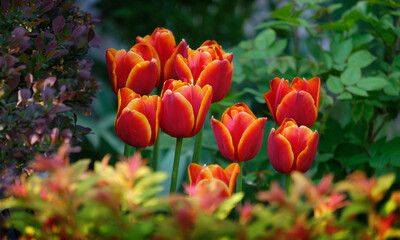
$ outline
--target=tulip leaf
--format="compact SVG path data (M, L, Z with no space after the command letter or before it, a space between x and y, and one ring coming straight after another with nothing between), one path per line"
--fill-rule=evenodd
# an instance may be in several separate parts
M351 55L348 60L348 64L351 66L359 67L362 68L367 66L371 64L376 58L376 57L372 55L369 51L365 50L361 50Z
M340 79L343 84L347 86L353 85L359 82L361 78L361 69L358 67L350 66L341 74Z
M335 76L331 75L328 78L327 82L327 86L330 91L336 94L340 94L344 89L344 87L339 78Z
M346 61L350 54L353 48L353 45L351 39L349 39L344 41L339 42L333 41L331 44L331 51L333 56L333 60L337 63L343 63Z
M368 93L364 90L358 87L354 86L350 86L346 87L346 89L349 93L350 92L355 95L366 97L368 96Z
M362 78L357 84L357 86L367 91L375 91L380 90L386 86L388 85L388 81L385 79L381 77L364 77L366 78Z
M274 42L276 35L275 31L271 29L266 29L257 35L254 41L254 45L256 49L265 50Z

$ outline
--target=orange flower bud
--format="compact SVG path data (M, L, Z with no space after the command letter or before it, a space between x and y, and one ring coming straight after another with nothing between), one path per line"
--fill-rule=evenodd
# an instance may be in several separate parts
M154 48L150 44L144 43L140 43L135 45L127 52L123 50L108 49L106 53L106 60L109 76L113 91L117 94L118 90L124 87L128 87L135 92L141 95L146 95L151 93L160 77L160 64L158 56Z
M298 127L296 123L293 119L285 119L280 127L276 130L273 128L270 133L268 143L268 153L270 161L275 170L281 173L288 174L292 171L296 170L304 173L310 168L314 159L317 150L319 135L317 131L313 132L308 127L304 126Z
M273 79L270 84L271 90L263 96L275 122L279 127L285 118L293 118L299 125L303 125L310 127L314 124L317 119L320 99L320 89L321 85L318 77L308 80L295 77L289 88L288 81L278 78Z
M118 93L118 110L115 122L115 131L117 135L122 141L131 146L139 148L144 148L148 146L152 146L155 142L158 136L159 130L159 116L161 108L161 100L159 96L155 95L149 97L147 96L141 96L128 88L121 88Z
M162 93L162 108L160 121L162 130L170 136L180 138L185 137L192 137L200 131L203 125L211 103L212 95L212 89L208 84L202 88L196 85L189 84L189 83L176 80L169 80L165 82Z
M263 138L263 129L267 118L257 118L244 103L238 103L227 109L223 114L221 122L212 118L211 125L215 135L220 152L226 158L232 161L247 161L255 157L260 150Z

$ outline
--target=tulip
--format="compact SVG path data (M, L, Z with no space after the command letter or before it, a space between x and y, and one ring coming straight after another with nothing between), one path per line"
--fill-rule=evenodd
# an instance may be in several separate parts
M170 30L163 28L156 28L150 37L149 34L143 38L138 36L136 39L136 43L148 43L154 47L159 57L161 69L161 73L160 78L156 86L158 88L162 87L165 80L164 75L164 67L167 61L175 51L176 45L175 39L172 32Z
M199 132L203 125L209 108L211 103L212 95L212 90L211 86L207 85L202 88L201 87L177 80L169 80L165 82L162 93L162 109L160 117L161 127L164 132L173 137L182 138L192 137Z
M230 164L225 170L216 164L207 166L202 166L193 163L189 165L188 170L189 179L191 188L195 188L202 185L206 182L213 180L217 180L219 182L223 183L222 186L224 186L225 192L227 196L231 196L234 192L236 180L239 174L240 170L239 164L235 163Z
M224 157L232 161L247 161L255 157L260 150L263 138L263 129L267 118L257 118L244 103L238 103L227 109L223 114L221 122L212 117L211 124L217 143L219 150Z
M295 170L305 173L311 166L317 150L319 135L317 131L313 132L308 127L304 126L297 127L295 120L286 118L276 132L274 128L270 132L268 143L268 153L270 161L275 170L281 173L288 174Z
M289 88L289 81L278 78L273 79L270 84L271 90L263 96L275 122L279 127L285 118L292 118L300 125L304 125L308 127L311 127L317 119L320 99L320 89L321 85L318 77L307 80L296 77L293 80Z
M147 96L141 96L128 88L121 88L118 93L118 110L115 122L115 131L117 135L122 141L131 146L138 148L144 148L148 146L152 146L155 142L158 136L159 130L159 118L161 107L161 100L159 96L155 95L149 97Z
M144 43L140 43L135 45L127 52L123 50L108 49L106 53L106 60L109 76L113 91L117 94L119 89L126 87L141 95L147 95L151 93L160 77L160 64L158 56L154 48L150 44Z
M212 102L217 102L223 99L229 90L231 83L233 71L233 63L232 65L233 54L224 52L221 46L214 41L206 41L196 50L188 50L187 55L183 54L173 54L165 68L165 76L182 80L183 81L195 84L202 87L208 84L213 87L213 97Z

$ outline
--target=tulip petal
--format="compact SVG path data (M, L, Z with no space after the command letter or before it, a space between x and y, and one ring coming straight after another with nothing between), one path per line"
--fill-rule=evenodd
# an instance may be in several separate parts
M151 128L146 116L141 113L137 111L131 111L126 108L122 112L120 116L117 120L115 124L115 131L118 137L124 142L131 146L139 148L143 148L147 147L151 137Z
M268 153L270 162L273 167L277 171L281 173L288 174L291 172L294 160L294 156L289 141L282 136L284 135L279 134L275 134L275 129L273 128L270 133L268 141Z
M201 170L202 170L202 166L199 165L194 163L191 163L188 168L188 174L189 178L190 186L194 186L198 183Z
M203 127L208 111L210 107L213 93L213 90L211 86L207 85L201 89L203 95L201 99L201 103L199 109L196 104L194 100L193 107L197 113L195 113L196 118L195 121L195 125L192 134L192 136L196 135L201 129ZM197 101L200 100L199 96L198 98L197 96ZM192 87L195 88L196 86Z
M232 137L233 144L236 150L238 149L239 142L247 128L257 119L245 112L238 112L238 113L232 116L232 121L228 122L226 120L225 125L229 131ZM236 158L237 156L237 151L236 153Z
M176 138L185 137L190 137L194 127L195 121L194 116L193 109L190 103L181 93L177 92L174 93L170 90L165 91L162 99L161 114L161 127L164 132L173 137L178 137Z
M106 62L108 70L109 77L111 84L112 88L115 94L117 91L117 80L116 71L115 73L116 68L115 55L117 51L116 50L111 48L106 51Z
M229 61L225 60L216 60L208 64L205 68L201 73L196 83L198 85L202 87L208 84L212 86L214 94L213 93L212 103L217 102L222 100L228 92L230 88L232 79L233 69L233 65Z
M210 54L211 53L206 52L194 51L193 52L189 54L188 63L188 65L193 76L193 82L195 85L201 73L206 67L206 66L212 62L212 58Z
M310 87L310 93L314 100L317 111L318 113L320 102L320 91L321 85L320 78L316 77L309 80L308 79L308 83Z
M229 180L224 170L219 165L215 164L211 165L208 166L212 174L213 178L215 178L221 180L228 186L229 182Z
M280 126L281 122L277 121L276 114L277 108L280 103L285 96L289 93L293 91L293 89L289 88L289 81L278 78L274 78L270 83L270 91L263 95L264 98L267 104L271 114L276 124Z
M284 97L282 101L279 105L276 111L276 121L279 125L286 118L294 118L298 125L304 125L310 128L314 124L317 118L317 113L312 96L308 92L302 91L298 92L294 91L288 94Z
M151 61L146 61L136 64L134 68L131 71L126 82L126 87L131 89L137 93L141 95L147 95L151 93L155 86L157 82L158 76L158 68L157 63L155 59Z
M188 66L186 60L179 53L175 59L175 67L176 79L178 79L184 82L187 82L193 84L193 79L191 71Z
M164 67L164 79L160 80L159 84L156 86L158 87L162 86L162 83L167 80L172 79L178 79L178 77L175 70L175 60L179 53L183 58L187 58L188 54L188 50L189 48L185 40L182 40L178 46L176 47L174 52L171 56L167 61Z
M155 145L154 144L157 139L159 131L159 115L161 103L161 100L159 96L155 95L149 97L145 96L142 97L143 102L145 107L145 114L148 120L151 127L152 136L148 145L149 146Z
M232 194L234 193L236 181L239 174L241 170L239 164L235 163L231 163L225 170L225 172L229 180L229 185L230 193Z
M257 155L261 148L263 140L263 129L267 118L260 118L255 121L246 129L241 138L237 149L237 160L241 162L242 161L247 161L252 159Z
M211 126L215 135L218 147L222 155L226 158L232 161L235 161L235 152L231 135L228 129L220 121L216 120L212 117L211 122Z
M130 89L125 87L126 88L123 88L119 89L118 94L118 103L117 118L118 118L124 108L134 99L140 97L140 95L135 93L135 92Z
M299 155L296 162L296 170L297 170L304 173L305 172L310 168L312 164L316 154L318 144L319 136L318 132L316 130L307 141L307 146Z

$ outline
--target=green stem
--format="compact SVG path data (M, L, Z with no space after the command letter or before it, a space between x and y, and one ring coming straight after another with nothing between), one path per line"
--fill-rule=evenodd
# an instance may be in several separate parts
M179 165L180 158L183 139L184 138L177 138L176 143L175 154L173 167L171 179L170 193L175 192L176 192L177 179L178 175Z
M243 175L243 162L239 162L240 171L239 173L237 182L236 187L236 192L238 193L242 191L242 187Z
M197 135L195 141L194 151L193 155L192 162L193 163L199 164L201 152L202 141L203 135L204 126L203 126L200 131Z
M130 158L129 157L131 154L131 146L130 146L127 144L125 144L124 151L124 155L126 158Z
M286 176L286 193L289 194L290 187L291 183L291 176L292 175L288 174Z

